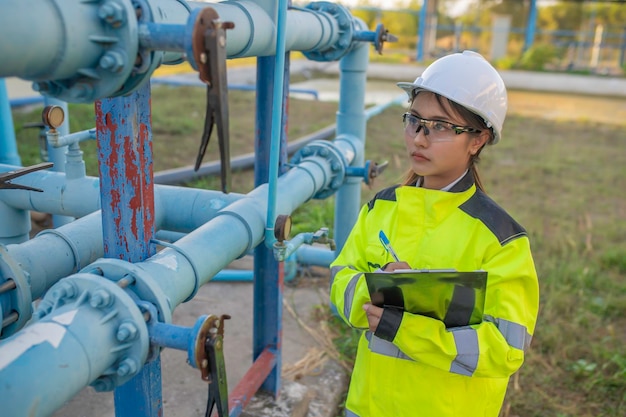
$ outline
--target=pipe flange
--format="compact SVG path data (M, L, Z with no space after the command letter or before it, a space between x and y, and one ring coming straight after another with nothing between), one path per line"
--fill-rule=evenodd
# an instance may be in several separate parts
M331 172L331 176L326 182L327 185L313 196L314 199L324 199L335 193L339 189L343 183L345 178L345 168L347 164L342 155L335 147L332 142L317 140L308 144L297 152L291 160L291 164L299 164L308 158L317 157L325 159L329 162Z
M140 299L152 303L157 309L159 316L157 320L163 323L172 323L172 312L171 303L160 287L151 277L148 273L141 269L136 265L123 260L111 258L102 258L85 267L81 272L99 275L124 287L131 291Z
M52 97L71 103L91 103L102 98L125 94L129 90L124 86L136 66L136 59L138 52L138 28L135 5L126 0L105 0L101 2L93 2L94 12L94 19L89 40L95 49L102 51L102 55L97 59L93 66L78 69L75 74L67 78L37 82L33 83L33 89L46 96ZM64 15L68 22L73 17Z
M26 272L17 264L9 254L5 246L0 245L0 285L10 279L15 283L15 288L7 292L4 300L9 300L8 304L0 304L0 308L3 312L2 316L6 317L13 312L17 313L17 320L3 328L0 327L0 338L5 338L13 334L23 327L32 316L32 294L30 290L30 279Z
M98 391L108 391L125 383L138 373L147 359L149 346L149 335L145 319L133 296L115 283L94 274L78 273L61 280L51 287L42 300L35 315L41 318L54 313L65 313L68 308L78 310L87 308L97 312L101 318L98 325L107 327L112 333L112 344L118 355L110 366L103 370L97 370L103 374L88 375L92 386Z
M309 59L315 61L337 61L349 52L353 46L353 35L357 28L354 20L348 9L343 6L329 2L323 1L321 2L314 2L307 5L306 8L318 12L326 13L331 15L337 23L338 31L338 38L336 43L322 50L303 51L303 54Z
M120 88L113 96L120 96L125 95L133 91L141 84L150 77L153 73L161 64L163 60L164 52L160 51L143 49L138 49L134 63L135 64L133 70ZM155 14L152 11L150 3L144 0L132 0L131 2L135 10L138 25L144 23L153 22Z

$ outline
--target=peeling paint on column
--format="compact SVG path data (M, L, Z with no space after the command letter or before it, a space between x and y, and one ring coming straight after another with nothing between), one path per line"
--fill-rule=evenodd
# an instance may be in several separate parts
M96 120L98 135L98 156L101 181L102 211L105 256L118 258L134 262L141 261L153 254L150 241L154 233L154 205L153 168L149 85L127 96L96 101Z

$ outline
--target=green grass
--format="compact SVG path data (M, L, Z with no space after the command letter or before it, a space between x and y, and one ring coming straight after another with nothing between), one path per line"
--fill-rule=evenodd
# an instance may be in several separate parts
M479 166L487 192L528 230L540 280L541 304L537 329L524 366L512 380L505 402L503 417L521 416L526 417L620 417L626 415L626 175L626 117L622 117L626 104L626 99L606 99L513 92L503 140L498 145L486 149ZM198 149L204 115L204 90L196 88L154 87L152 97L155 171L193 164ZM399 118L404 108L394 107L369 120L367 131L366 158L378 162L389 161L388 167L371 189L362 186L362 204L379 189L399 181L407 166ZM231 143L231 154L237 155L254 151L254 128L255 106L254 93L233 91L229 94ZM297 138L334 122L337 104L290 100L289 138ZM310 201L294 213L294 234L326 227L333 227L334 199ZM25 129L22 124L39 120L41 109L14 112L19 151L24 165L39 162L37 129ZM94 127L93 105L69 105L71 132ZM336 342L346 359L353 358L357 334L331 316L330 321L337 331ZM251 171L234 173L234 192L249 192L253 183ZM96 143L82 143L89 174L97 176ZM187 185L196 187L218 189L219 179L206 178ZM217 145L213 137L205 161L217 159ZM542 112L533 111L538 104L546 107Z

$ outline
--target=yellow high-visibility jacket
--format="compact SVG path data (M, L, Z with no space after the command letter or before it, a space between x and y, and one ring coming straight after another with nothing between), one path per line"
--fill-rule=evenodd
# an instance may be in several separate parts
M379 241L379 231L384 230L400 259L416 269L455 269L460 271L487 270L488 276L483 319L478 325L446 328L444 321L391 308L385 309L375 333L365 331L360 339L346 405L346 416L351 417L405 417L480 416L497 417L503 402L509 378L522 364L534 330L538 312L539 296L537 277L526 232L507 213L475 186L472 175L468 173L449 191L430 190L413 186L396 186L380 191L361 211L355 225L338 257L331 265L331 301L342 318L353 327L368 330L368 322L362 306L371 301L363 273L377 270L393 260Z

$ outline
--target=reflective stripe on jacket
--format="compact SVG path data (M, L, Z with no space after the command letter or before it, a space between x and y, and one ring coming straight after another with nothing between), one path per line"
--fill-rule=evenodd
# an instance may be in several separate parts
M407 186L392 187L381 191L362 209L354 227L337 259L331 265L331 301L344 320L353 327L367 330L368 324L362 305L370 301L363 272L375 271L393 260L381 245L378 236L380 229L386 233L400 259L417 269L455 269L460 271L487 270L488 278L483 321L477 325L446 328L443 322L429 317L386 309L375 335L368 331L361 337L346 404L349 414L361 417L378 416L482 416L497 417L503 401L509 378L521 365L535 327L539 301L537 277L526 232L501 208L474 185L472 177L470 172L448 192Z

